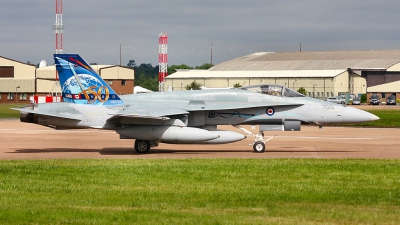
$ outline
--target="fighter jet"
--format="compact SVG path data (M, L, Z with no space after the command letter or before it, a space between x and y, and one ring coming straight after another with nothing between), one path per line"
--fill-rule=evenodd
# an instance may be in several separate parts
M59 129L92 128L114 130L120 135L120 139L135 139L134 149L138 153L145 153L160 143L183 144L221 144L239 141L249 136L254 137L254 142L250 143L257 154L265 151L265 144L270 139L264 139L264 131L300 131L301 124L333 124L356 123L378 120L377 116L355 108L307 97L284 86L273 84L263 84L231 89L213 89L186 91L158 92L140 94L118 95L91 67L86 61L77 54L54 54L54 60L59 76L63 102L57 103L36 104L26 107L15 109L20 111L22 122L34 123ZM242 133L217 129L217 125L232 125L238 128ZM255 135L239 125L258 125L259 131Z

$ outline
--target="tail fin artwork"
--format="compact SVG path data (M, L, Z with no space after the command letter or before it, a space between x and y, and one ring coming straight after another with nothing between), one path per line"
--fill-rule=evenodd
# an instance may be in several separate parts
M54 54L54 60L58 74L64 102L69 102L79 104L104 105L107 106L122 105L124 103L115 92L92 68L86 61L77 54Z

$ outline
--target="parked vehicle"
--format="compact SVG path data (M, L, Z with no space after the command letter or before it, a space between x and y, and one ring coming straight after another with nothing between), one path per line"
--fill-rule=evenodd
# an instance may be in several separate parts
M339 97L329 97L325 100L327 101L340 104L345 104L345 99L338 96Z
M375 94L376 95L372 95L370 98L370 104L373 105L379 105L380 104L380 100L379 96Z
M360 98L355 97L354 99L353 97L352 104L353 105L360 105L361 101L360 102Z
M350 94L349 97L349 101L354 100L352 99L356 96L354 94ZM340 95L337 97L339 97L345 101L346 99L346 95Z
M391 95L387 98L386 103L388 105L396 105L396 97L393 95Z

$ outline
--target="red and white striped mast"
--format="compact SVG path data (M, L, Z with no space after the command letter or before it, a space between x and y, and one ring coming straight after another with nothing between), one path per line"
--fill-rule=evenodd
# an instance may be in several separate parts
M56 48L55 52L56 54L64 52L62 50L62 33L64 29L64 27L62 23L62 0L56 0L56 21L54 26L53 24L53 30L55 30L56 44Z
M164 91L164 87L165 77L168 75L167 70L168 60L167 47L168 41L168 37L167 33L161 33L159 36L159 72L158 76L159 86L159 91Z
M63 53L62 46L62 33L64 29L64 26L62 22L62 0L56 0L56 20L54 25L53 26L53 30L55 30L56 44L56 48L55 53L58 54ZM55 79L55 83L51 91L54 89L58 90L59 89L58 86L59 86L57 70L56 69ZM58 95L58 94L56 91L56 95Z

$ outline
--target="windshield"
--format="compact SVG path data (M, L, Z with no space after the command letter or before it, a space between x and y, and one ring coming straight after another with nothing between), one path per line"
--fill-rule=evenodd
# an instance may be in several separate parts
M376 95L372 95L371 98L372 99L378 99L380 98Z
M255 85L243 87L241 88L243 89L259 93L276 96L295 97L304 97L304 95L285 87L280 85L270 84L268 85Z

